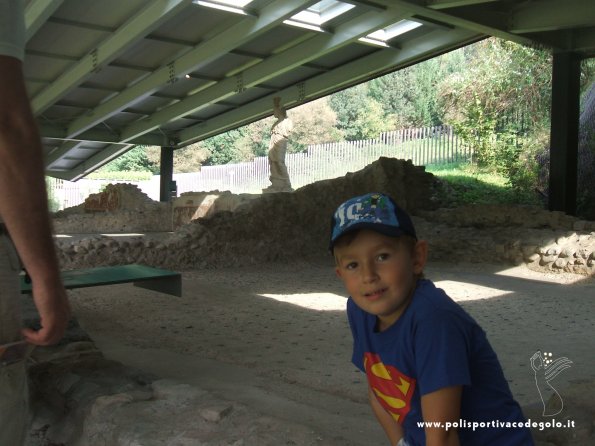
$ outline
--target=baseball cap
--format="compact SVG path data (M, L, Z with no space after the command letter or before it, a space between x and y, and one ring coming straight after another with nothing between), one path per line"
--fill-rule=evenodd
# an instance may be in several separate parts
M369 193L364 195L351 198L340 205L332 216L331 225L331 235L329 248L331 252L337 239L350 232L361 229L370 229L389 236L409 235L417 239L416 233L410 216L387 195L380 193Z

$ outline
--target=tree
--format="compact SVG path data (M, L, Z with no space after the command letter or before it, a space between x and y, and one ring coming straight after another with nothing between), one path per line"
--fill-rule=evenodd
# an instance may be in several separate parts
M202 146L209 152L209 156L204 160L204 165L213 165L226 164L232 162L237 162L246 160L250 155L244 152L245 147L237 143L246 135L246 128L242 127L237 129L231 130L202 141Z
M497 39L490 38L465 49L466 69L451 75L440 84L440 99L447 122L453 125L465 143L474 149L477 164L490 167L505 175L512 186L520 193L532 192L537 182L538 165L536 159L537 152L543 149L543 138L549 126L551 94L551 56L548 52Z
M152 162L148 158L145 150L145 146L135 146L135 147L103 166L99 171L110 172L136 171L139 172L145 171L154 173L159 170L159 165Z
M335 127L336 121L336 115L328 103L328 98L322 98L294 108L288 111L288 115L294 124L294 128L289 137L288 153L303 151L308 145L340 140L342 136L340 131ZM233 162L248 161L255 156L267 156L270 137L270 130L275 121L275 117L267 117L243 127L242 134L232 141L235 148Z
M308 145L337 141L341 140L343 135L336 127L337 119L337 115L330 106L328 98L325 97L299 106L289 111L289 116L292 120L294 125L294 129L289 138L289 152L299 152L305 150Z
M381 132L393 130L395 126L388 120L387 120L381 105L374 99L368 95L368 84L361 84L332 95L330 101L331 108L334 110L337 116L337 128L342 131L346 140L355 140L377 138Z
M209 156L210 152L200 143L194 143L174 151L174 173L185 173L196 172L200 170L201 166Z

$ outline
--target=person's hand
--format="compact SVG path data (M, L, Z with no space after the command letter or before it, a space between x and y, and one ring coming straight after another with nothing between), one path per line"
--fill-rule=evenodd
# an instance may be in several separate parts
M47 281L37 281L33 280L33 299L39 313L41 327L38 331L27 328L23 329L22 333L26 341L32 344L41 346L55 344L64 336L70 317L70 307L65 289L59 280L52 284Z

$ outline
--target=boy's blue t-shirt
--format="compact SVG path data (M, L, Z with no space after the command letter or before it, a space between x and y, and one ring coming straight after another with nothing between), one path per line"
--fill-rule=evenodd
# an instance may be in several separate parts
M468 425L474 421L490 423L490 427L479 428L459 427L458 432L461 446L492 445L522 446L534 445L529 431L526 427L492 427L494 422L524 423L525 419L518 404L512 396L497 357L480 326L457 304L429 280L420 280L410 304L397 321L384 332L376 332L376 317L361 310L350 297L346 306L354 341L352 362L367 374L369 384L377 396L380 403L404 428L406 441L412 446L425 445L425 429L417 424L423 420L421 408L421 396L449 386L463 385L460 419L466 421Z

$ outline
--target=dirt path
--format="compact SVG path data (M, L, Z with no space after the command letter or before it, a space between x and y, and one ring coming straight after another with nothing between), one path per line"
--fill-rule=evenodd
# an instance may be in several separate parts
M183 298L179 299L127 285L77 290L72 295L73 313L107 357L160 376L195 384L228 400L241 402L261 412L303 424L342 445L381 444L386 440L367 406L365 377L350 364L351 337L344 312L345 294L329 263L299 263L294 265L269 266L186 272L183 277ZM522 267L432 264L425 273L463 306L484 328L500 359L514 395L522 405L540 402L529 359L537 349L570 358L574 364L556 379L561 388L575 380L595 378L595 326L595 280L571 275L535 273Z

